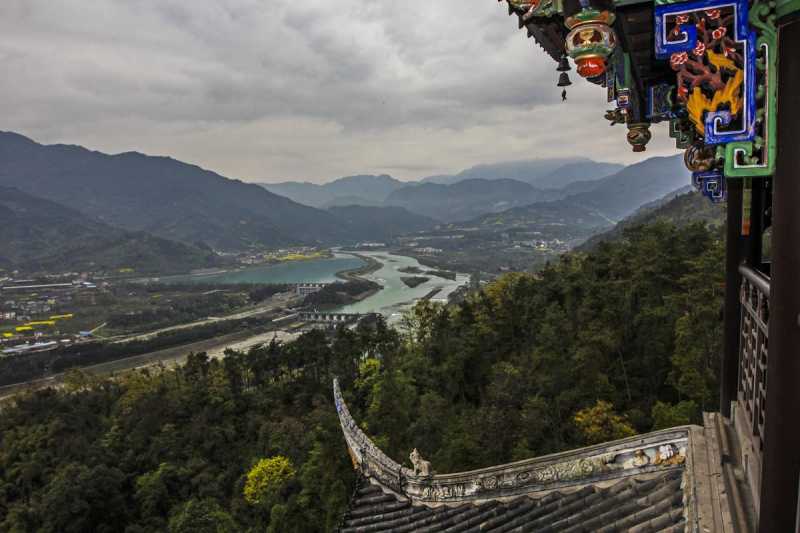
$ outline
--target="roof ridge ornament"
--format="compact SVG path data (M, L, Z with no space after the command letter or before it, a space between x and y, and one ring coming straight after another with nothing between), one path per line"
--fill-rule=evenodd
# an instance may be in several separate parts
M416 449L410 456L414 470L404 467L386 456L363 432L352 418L342 396L338 381L334 379L333 387L336 406L347 445L356 469L382 486L417 503L431 505L479 501L578 486L584 484L684 467L692 428L686 427L665 430L571 451L465 472L439 475L433 472L429 461L424 460Z

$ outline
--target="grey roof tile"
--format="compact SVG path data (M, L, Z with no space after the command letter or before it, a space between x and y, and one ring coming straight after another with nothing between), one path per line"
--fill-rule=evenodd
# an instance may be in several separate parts
M511 531L572 533L629 531L638 533L685 530L682 481L683 470L678 469L647 476L643 479L634 476L617 481L609 486L591 484L570 492L552 492L538 496L533 494L506 501L493 501L437 507L414 505L407 499L384 491L371 480L364 478L341 529L342 533L391 532L466 532L470 531L491 532ZM386 508L396 509L387 514Z
M721 464L721 458L708 443L717 438L713 427L685 426L662 430L584 448L466 472L443 474L422 474L428 467L415 455L416 471L396 462L377 447L353 419L335 381L334 398L350 456L359 475L359 481L340 527L343 533L392 532L402 533L481 532L591 533L630 532L634 533L681 532L700 530L731 533L715 515L712 495L724 490L722 484L710 475L712 464Z

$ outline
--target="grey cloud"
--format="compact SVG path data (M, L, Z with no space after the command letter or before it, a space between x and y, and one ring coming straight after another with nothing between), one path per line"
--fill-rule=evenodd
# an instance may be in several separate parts
M360 0L144 0L3 0L0 4L0 69L5 74L0 80L2 128L17 130L45 142L81 143L112 152L139 149L192 160L231 176L253 179L330 178L342 174L394 169L404 178L412 178L417 170L427 173L450 172L475 163L522 156L553 146L562 151L571 149L602 159L629 159L620 149L610 155L591 143L581 144L586 135L609 137L601 118L604 107L601 90L580 83L570 89L570 107L561 107L554 63L523 33L495 0L406 0L399 2ZM507 146L505 155L497 152L496 145ZM624 142L624 130L614 134Z

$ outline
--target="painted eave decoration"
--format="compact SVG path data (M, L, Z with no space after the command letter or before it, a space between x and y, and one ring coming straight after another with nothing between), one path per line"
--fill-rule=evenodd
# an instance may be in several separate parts
M578 74L606 89L612 109L603 112L612 125L625 124L628 130L626 136L634 151L643 152L651 138L650 124L669 121L669 131L679 149L686 150L685 161L693 176L693 184L713 202L726 200L726 179L769 177L774 173L776 155L777 11L775 0L506 0L510 11L555 61L560 61L559 87L565 86L563 67L567 56L574 61Z

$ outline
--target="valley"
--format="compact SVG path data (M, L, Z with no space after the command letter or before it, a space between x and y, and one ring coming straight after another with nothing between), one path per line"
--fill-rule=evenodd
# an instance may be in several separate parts
M0 345L0 386L7 396L31 387L50 386L61 382L69 370L79 368L98 376L151 366L178 363L189 353L200 350L219 357L228 349L243 349L275 339L287 340L317 326L299 316L305 310L364 315L375 313L384 314L390 323L397 323L417 301L437 296L437 301L446 302L448 297L467 283L469 276L440 271L434 281L427 277L412 286L405 283L407 269L420 270L422 266L413 259L383 252L335 253L317 258L203 274L134 279L121 282L44 284L10 278L0 281L0 293L16 299L0 301ZM322 299L318 296L333 288L352 294L344 299ZM24 308L27 316L15 311Z
M0 255L0 352L4 383L52 378L76 367L122 370L169 361L174 353L202 348L222 352L226 346L272 335L285 336L322 326L302 317L304 312L339 313L350 316L382 314L390 324L398 325L418 301L449 303L507 272L536 271L633 214L638 206L662 200L687 182L677 158L654 158L629 167L577 158L538 160L481 165L450 175L403 182L386 175L354 175L321 185L297 182L253 185L171 159L135 153L108 155L75 146L43 145L17 134L0 132L0 214L4 241L10 244Z

